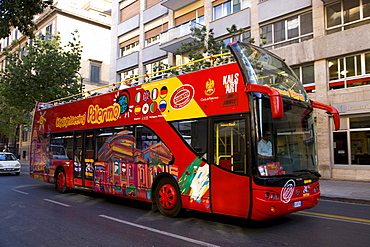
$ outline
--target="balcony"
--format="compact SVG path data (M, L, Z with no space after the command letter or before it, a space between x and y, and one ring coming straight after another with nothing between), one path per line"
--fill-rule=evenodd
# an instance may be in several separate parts
M146 48L142 49L142 61L143 63L147 63L160 57L162 57L167 56L167 52L158 48L159 44L158 43L153 45L145 47Z
M160 43L159 48L162 50L173 53L176 53L177 49L181 48L182 43L187 43L192 41L196 37L193 37L191 29L194 28L201 28L204 26L202 25L193 21L189 21L189 22L179 25L161 33L160 36Z
M196 2L200 0L180 0L182 1L176 0L168 0L161 3L161 4L166 7L174 11L184 8L184 7Z
M261 2L258 6L258 19L259 23L276 18L282 16L286 14L293 13L301 9L308 8L312 7L312 0L302 0L298 1L294 0L276 0L274 1L265 1Z
M139 55L138 57L139 52L133 52L128 55L118 58L116 64L116 71L121 71L126 70L133 67L137 67L139 63Z

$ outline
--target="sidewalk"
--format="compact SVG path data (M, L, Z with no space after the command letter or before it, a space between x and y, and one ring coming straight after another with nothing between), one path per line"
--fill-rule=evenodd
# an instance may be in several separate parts
M360 182L346 181L330 180L326 180L320 179L321 197L322 199L335 200L350 202L354 202L370 204L370 182Z

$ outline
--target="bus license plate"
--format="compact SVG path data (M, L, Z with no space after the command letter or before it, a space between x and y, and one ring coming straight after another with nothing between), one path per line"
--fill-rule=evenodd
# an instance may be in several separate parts
M295 208L303 206L302 205L302 201L295 201L297 202L293 202L293 207Z

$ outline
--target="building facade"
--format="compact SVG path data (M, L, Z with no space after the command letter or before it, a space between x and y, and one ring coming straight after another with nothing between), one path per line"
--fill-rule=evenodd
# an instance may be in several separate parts
M176 65L186 62L186 58L174 54L181 44L192 39L190 27L197 25L203 25L214 30L215 37L221 39L226 43L234 40L249 41L253 38L255 43L268 49L285 59L301 79L312 100L316 100L336 107L341 112L341 129L335 132L333 128L332 119L324 113L316 111L316 136L318 143L319 170L324 179L332 179L362 181L370 181L370 99L366 96L370 89L370 6L370 0L192 0L113 0L112 13L111 45L112 49L110 65L110 82L115 83L130 77L153 72L160 62L172 65ZM234 24L245 30L237 38L229 36L226 29Z
M47 9L41 14L35 17L35 22L38 26L38 30L35 33L37 37L38 34L49 35L59 35L63 46L73 39L71 33L77 29L82 48L81 59L81 69L77 72L82 79L81 81L86 91L109 84L110 54L111 50L110 45L111 9L111 0L58 0L54 2L55 8ZM18 141L9 140L9 148L23 160L29 160L30 130L30 126L22 126L19 131L19 136ZM27 44L32 44L32 41L27 37L22 35L17 29L13 29L9 37L0 40L0 50L11 45L13 40L17 39L22 47ZM0 69L4 68L6 64L5 58L0 53Z

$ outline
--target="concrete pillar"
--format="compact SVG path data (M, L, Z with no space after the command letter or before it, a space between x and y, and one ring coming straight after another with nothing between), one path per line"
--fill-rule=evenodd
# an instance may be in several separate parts
M114 0L112 3L112 12L111 17L112 15L111 36L111 49L110 62L109 83L114 83L120 81L120 77L118 73L116 71L116 61L119 56L119 47L117 34L117 30L119 22L120 15L119 13L120 9L119 6L119 2L118 0Z
M316 124L317 149L318 155L319 171L324 179L330 179L332 176L332 168L333 160L331 156L332 150L332 143L331 124L329 116L322 110L315 110ZM314 65L315 77L315 85L316 91L315 96L315 100L322 103L330 104L328 94L328 74L327 61L324 59L315 61ZM314 38L320 37L325 35L325 11L323 2L320 0L312 0L312 8L313 28Z
M326 180L332 178L331 171L333 161L331 156L332 150L332 144L331 123L329 117L324 110L315 109L316 123L316 128L317 144L319 167L319 171ZM328 85L327 80L328 76L327 61L325 60L320 60L315 62L314 66L315 70L315 83L316 91L315 100L322 103L329 104L328 99Z
M211 29L210 28L210 23L212 20L212 0L204 0L204 22L206 26L207 30Z
M145 70L142 60L143 62L142 55L142 51L145 45L145 35L144 28L143 13L145 9L146 4L146 0L141 0L140 3L140 8L139 27L139 31L140 29L139 38L139 42L140 46L138 59L138 63L139 75L141 75L145 74ZM141 77L140 79L142 79Z
M325 12L324 5L322 0L312 0L312 12L313 26L314 38L324 36L326 31L325 30Z
M168 29L169 29L175 26L174 13L174 11L170 9L168 9ZM169 51L168 56L168 64L171 66L175 66L176 64L176 58L174 53L170 53Z
M251 37L255 39L255 44L258 45L259 45L261 41L260 38L260 31L258 19L258 1L251 1Z

